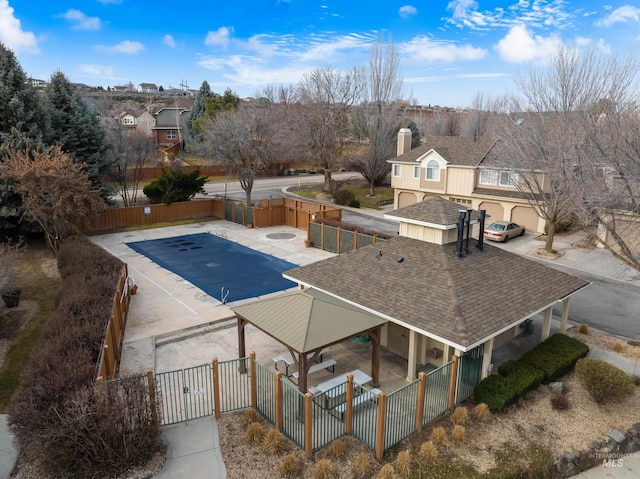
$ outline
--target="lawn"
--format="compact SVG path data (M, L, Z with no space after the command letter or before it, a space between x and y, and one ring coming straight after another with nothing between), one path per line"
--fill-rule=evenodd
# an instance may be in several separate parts
M369 187L367 183L360 181L348 184L344 184L342 188L353 192L356 200L360 202L360 208L379 209L383 205L393 203L394 195L393 188L389 187L381 186L375 188L376 197L369 197ZM302 188L293 188L288 191L306 198L317 200L327 200L322 198L323 192L323 187L319 185L317 186Z
M56 297L60 289L60 283L54 256L46 247L44 243L34 243L29 245L24 255L19 258L14 269L14 276L15 284L22 289L20 304L16 309L10 309L0 305L0 319L3 323L0 333L0 341L4 341L6 348L6 355L0 369L0 413L5 413L12 395L19 383L22 372L26 365L32 350L36 348L41 336L41 332L48 317L55 309Z

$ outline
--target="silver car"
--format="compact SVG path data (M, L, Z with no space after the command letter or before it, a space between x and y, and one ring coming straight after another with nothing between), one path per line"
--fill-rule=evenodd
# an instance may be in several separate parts
M495 221L484 230L484 238L490 240L501 242L506 242L511 238L515 236L523 236L525 233L525 228L515 223L504 221Z

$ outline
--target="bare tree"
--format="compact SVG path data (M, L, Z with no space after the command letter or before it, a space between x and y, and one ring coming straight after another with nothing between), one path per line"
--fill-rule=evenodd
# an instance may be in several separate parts
M286 133L271 115L273 111L269 102L251 102L247 104L241 104L238 109L222 113L210 119L202 131L204 141L203 148L207 155L222 163L229 174L237 175L240 185L245 192L247 205L252 205L251 194L256 176L265 169L270 167L282 158L282 147L287 144L283 137Z
M370 196L375 196L375 186L380 185L389 173L390 166L387 160L395 155L395 148L396 136L402 112L402 105L406 103L401 101L402 89L402 80L398 74L399 56L396 47L389 36L385 44L375 43L372 47L370 54L365 99L355 119L357 133L359 137L368 141L367 147L353 156L352 167L361 173L369 181Z
M365 78L362 70L357 68L347 71L341 71L333 70L330 66L320 69L316 69L304 75L298 86L298 98L302 105L300 119L295 129L298 133L299 151L321 168L324 174L324 188L326 192L331 192L331 172L337 165L342 157L347 140L351 134L350 113L354 104L359 98L364 87Z
M638 70L636 60L621 62L614 58L604 59L592 51L582 55L579 51L560 48L549 65L529 68L528 73L515 77L520 95L512 104L512 115L504 117L498 132L501 138L498 148L506 165L519 173L519 179L516 185L546 224L547 241L544 249L552 252L555 229L563 222L582 218L584 227L591 226L596 210L593 205L604 201L593 196L600 189L593 187L599 169L614 165L621 159L620 152L626 134L622 128L618 129L620 141L611 142L610 133L603 134L602 114L593 115L596 104L615 106L603 121L618 119L615 109L627 104L635 92L631 87ZM601 175L601 185L605 185L605 175ZM587 210L592 212L589 220ZM595 156L594 151L601 151Z
M144 174L144 170L152 164L156 157L156 147L154 139L142 131L129 128L116 121L107 130L108 153L112 166L110 176L116 186L118 194L121 196L124 206L132 206L137 204L139 187Z
M92 187L84 164L75 162L56 145L45 148L18 150L10 151L1 167L2 174L15 182L15 189L22 197L26 217L38 223L42 229L51 248L56 252L65 236L82 222L105 207L98 190Z
M467 111L465 116L461 123L460 130L460 135L475 138L486 135L491 129L491 120L495 118L496 102L490 95L486 95L478 91L473 99L470 111Z

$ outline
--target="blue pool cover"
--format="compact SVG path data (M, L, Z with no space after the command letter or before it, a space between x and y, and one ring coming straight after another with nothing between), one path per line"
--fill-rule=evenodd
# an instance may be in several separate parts
M296 284L282 277L283 272L297 267L297 265L257 251L209 233L201 233L168 238L125 243L131 248L166 269L180 276L220 301L230 302L259 296L297 286Z

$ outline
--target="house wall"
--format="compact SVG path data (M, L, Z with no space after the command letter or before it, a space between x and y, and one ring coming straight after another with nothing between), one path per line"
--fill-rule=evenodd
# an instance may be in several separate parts
M429 228L419 225L402 222L399 225L399 235L402 236L436 244L444 244L443 230L439 230L434 228Z
M159 145L166 145L168 146L178 144L180 136L177 129L173 130L166 130L155 130L156 136L156 140ZM175 132L175 138L169 138L169 132L171 131Z
M418 164L414 165L410 164L400 164L401 176L394 176L392 171L391 180L391 187L396 188L414 190L420 190L420 178L413 178L413 172L414 166L418 166ZM424 172L425 171L421 170L420 176L424 176Z

